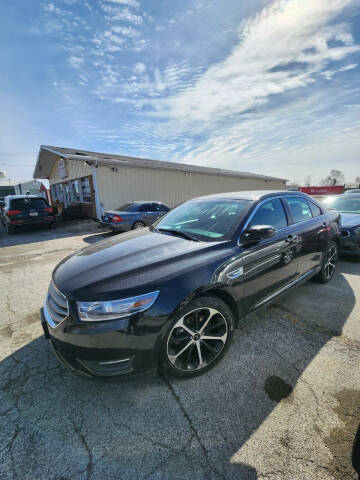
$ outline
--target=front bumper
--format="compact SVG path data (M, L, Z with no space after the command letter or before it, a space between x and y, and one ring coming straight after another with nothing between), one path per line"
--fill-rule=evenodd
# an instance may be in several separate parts
M58 360L73 373L82 376L94 378L119 378L152 371L157 367L157 358L155 346L157 335L140 328L132 323L132 317L110 322L100 322L95 325L82 325L74 321L71 312L68 318L53 328L49 324L43 309L41 309L41 321L45 337L49 340L54 353Z
M360 254L360 235L350 234L351 235L341 237L341 252L343 253Z
M113 231L123 232L130 231L131 229L131 225L129 224L123 224L119 223L119 224L102 221L98 222L103 226L112 230Z

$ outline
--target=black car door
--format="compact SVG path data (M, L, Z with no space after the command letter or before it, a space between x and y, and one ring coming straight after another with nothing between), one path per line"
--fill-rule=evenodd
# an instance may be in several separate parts
M298 239L296 255L297 253L299 268L299 275L305 274L313 269L315 269L320 265L323 251L325 250L329 233L327 228L325 212L313 202L301 196L288 195L285 200L293 225L293 230Z
M275 236L250 245L243 245L243 273L244 291L247 304L247 310L251 312L297 278L298 272L296 257L296 240L282 201L278 196L265 200L259 204L251 216L246 227L245 231L256 225L271 225L276 229Z

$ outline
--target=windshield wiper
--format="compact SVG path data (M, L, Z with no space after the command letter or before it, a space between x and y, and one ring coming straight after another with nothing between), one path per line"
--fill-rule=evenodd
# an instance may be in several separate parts
M171 233L175 235L181 236L186 239L194 241L199 242L199 240L193 237L187 233L182 231L171 228L155 228L153 229L162 232L166 232Z

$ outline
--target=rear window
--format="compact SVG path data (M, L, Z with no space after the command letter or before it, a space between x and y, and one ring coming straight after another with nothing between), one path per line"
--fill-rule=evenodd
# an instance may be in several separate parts
M48 204L41 198L19 198L15 199L10 200L10 209L25 210L34 209L38 210L43 209L48 207Z
M137 211L138 209L138 205L134 203L126 203L121 205L114 209L117 211Z

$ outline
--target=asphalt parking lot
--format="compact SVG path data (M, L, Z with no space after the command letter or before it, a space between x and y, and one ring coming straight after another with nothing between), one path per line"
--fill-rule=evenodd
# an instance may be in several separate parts
M104 233L74 233L58 228L54 230L36 230L9 236L0 230L0 419L0 479L7 479L199 479L339 479L343 480L355 478L350 463L351 443L360 418L360 261L351 258L342 259L334 279L329 285L319 285L312 281L292 292L236 334L230 351L218 366L202 377L185 381L164 378L157 375L119 383L102 383L73 376L57 363L42 335L39 314L54 267L61 259L79 248L104 238Z

